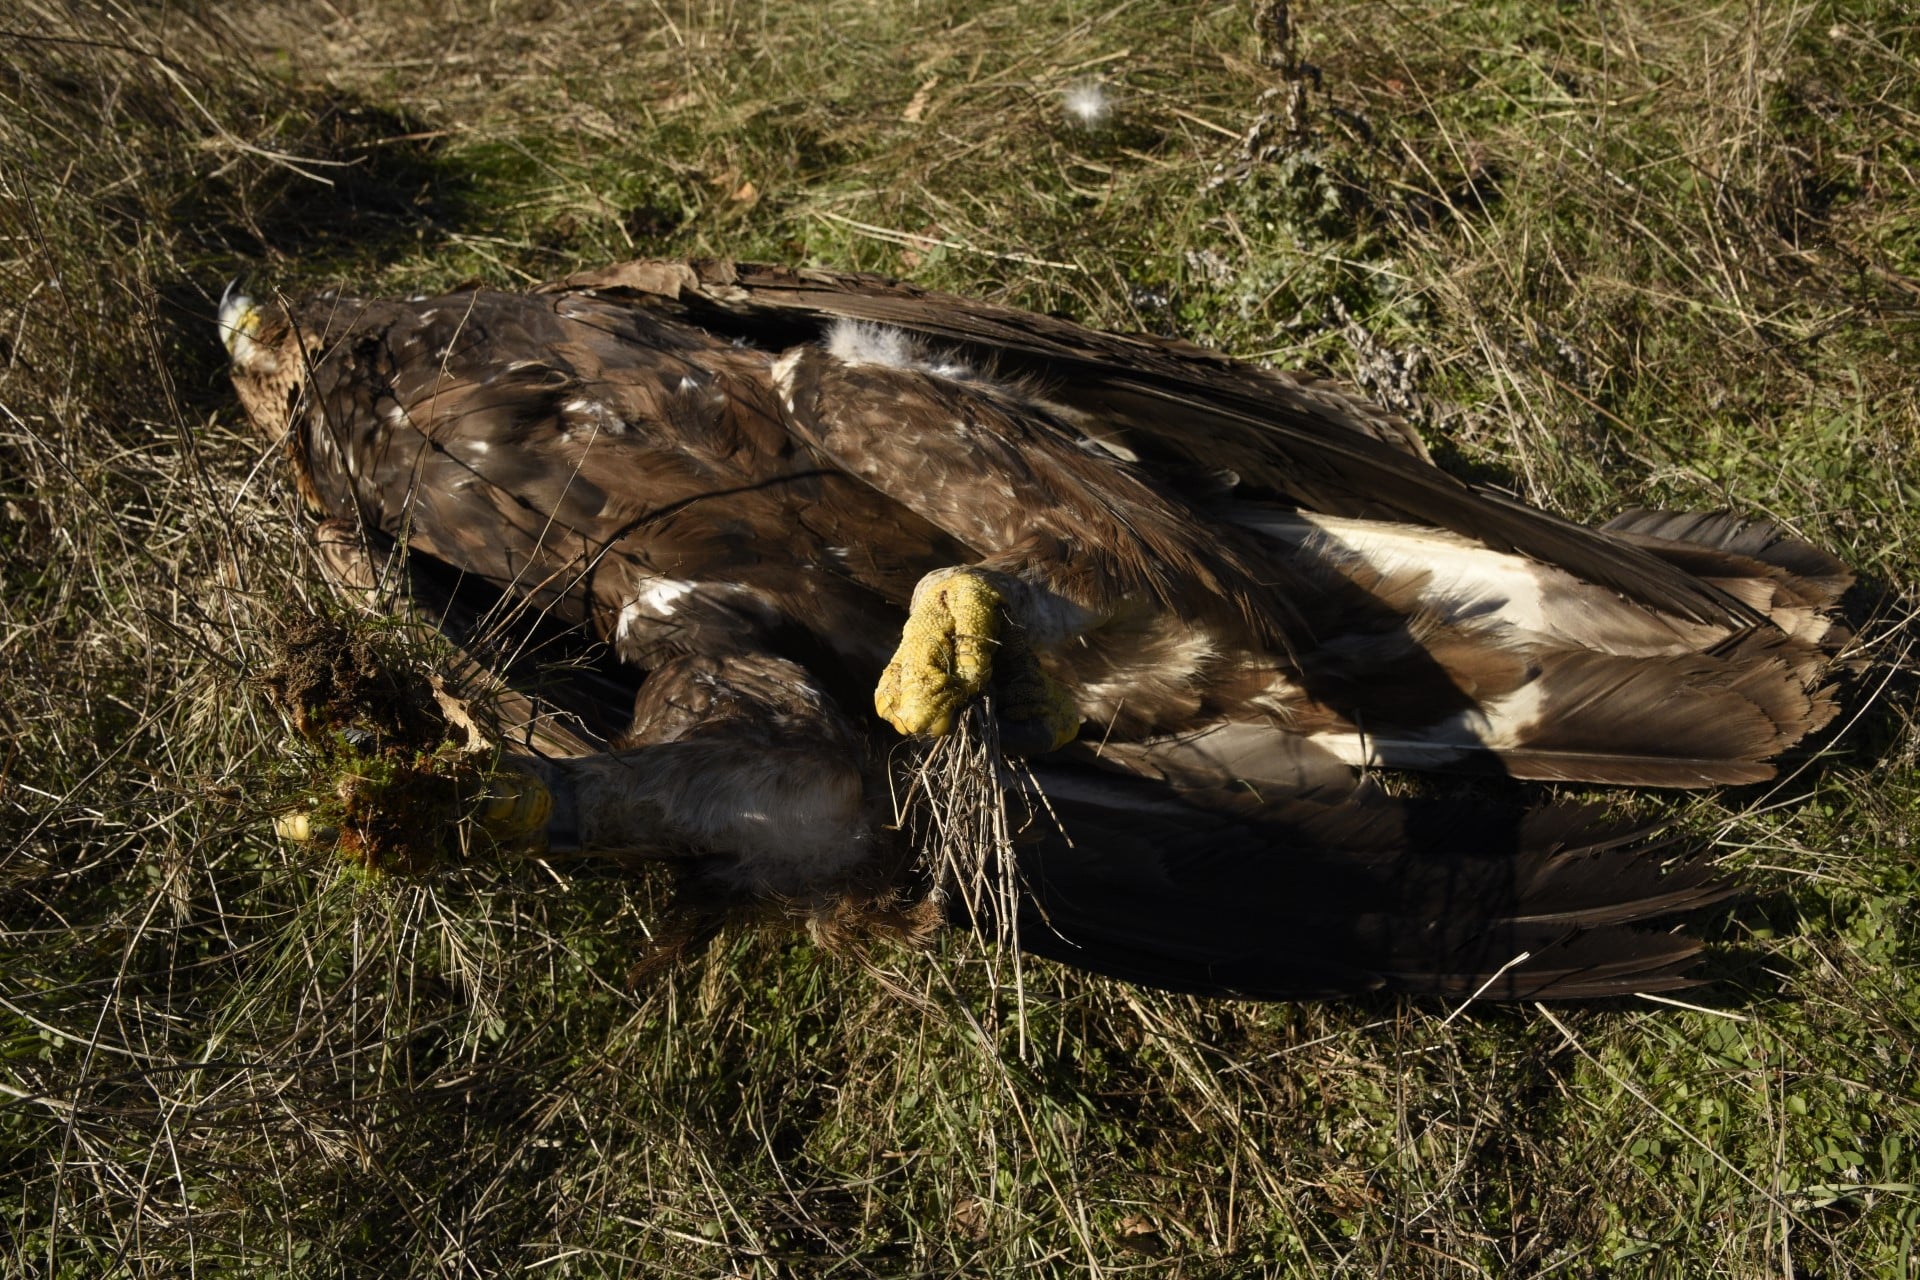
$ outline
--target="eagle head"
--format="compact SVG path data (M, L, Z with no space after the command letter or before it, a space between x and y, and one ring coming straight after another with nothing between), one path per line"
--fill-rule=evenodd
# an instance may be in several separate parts
M276 302L262 304L238 289L235 280L224 289L215 319L221 339L230 357L230 373L237 395L254 428L265 438L283 440L294 469L297 486L310 505L320 508L295 416L304 391L307 367L298 330L284 306Z
M249 365L254 359L258 349L255 337L261 329L262 312L252 297L238 291L239 280L229 282L223 291L217 314L217 323L223 343L236 365Z

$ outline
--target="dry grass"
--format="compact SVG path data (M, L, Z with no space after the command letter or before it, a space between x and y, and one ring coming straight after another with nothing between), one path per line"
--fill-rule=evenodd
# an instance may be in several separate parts
M252 5L211 11L25 0L0 25L0 676L0 1168L1 1267L15 1275L937 1275L954 1274L1913 1275L1920 1210L1916 743L1907 673L1879 667L1825 755L1771 787L1690 804L1687 818L1754 879L1756 898L1721 919L1711 1009L1454 1011L1406 1002L1264 1007L1161 996L1030 962L1016 991L975 945L866 963L760 937L725 936L693 965L632 988L662 887L611 867L519 865L375 886L272 841L292 740L251 686L279 618L322 606L274 460L240 429L209 319L223 281L392 289L541 278L585 263L658 252L829 261L1199 340L1359 380L1418 419L1447 465L1579 516L1639 502L1763 511L1846 555L1889 620L1917 575L1920 35L1901 4L1302 4L1264 44L1244 6L795 2ZM1109 96L1098 128L1066 112L1065 95L1094 84Z

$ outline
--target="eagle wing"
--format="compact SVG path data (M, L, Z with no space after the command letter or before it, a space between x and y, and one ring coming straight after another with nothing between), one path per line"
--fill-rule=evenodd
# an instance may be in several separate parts
M586 625L642 669L679 654L757 647L770 632L792 640L799 619L858 665L878 665L917 577L929 565L967 559L967 549L903 506L882 501L786 431L768 379L770 357L632 307L589 297L540 298L481 292L411 303L322 298L290 311L286 341L303 345L308 371L290 427L296 466L315 506L479 578L527 610Z
M879 324L928 338L1007 377L1029 378L1109 440L1151 465L1168 465L1204 477L1230 475L1240 483L1326 515L1406 521L1460 533L1488 546L1554 564L1651 607L1697 621L1741 625L1762 621L1754 611L1712 585L1630 545L1481 487L1468 486L1431 465L1403 422L1321 381L1251 367L1189 344L1091 330L1068 321L926 290L873 275L716 262L672 263L643 262L569 276L557 289L658 296L677 304L704 327L760 335L784 327L790 340L836 318Z
M1771 534L1739 522L1695 526L1684 546L1624 529L1588 529L1451 479L1405 446L1404 425L1320 383L1249 367L1194 347L1126 336L865 276L717 263L638 263L573 277L550 291L626 300L752 347L787 352L776 372L792 427L838 466L956 535L982 565L1038 580L1102 618L1129 592L1150 596L1165 617L1208 624L1200 629L1096 628L1077 637L1069 683L1108 692L1080 708L1107 738L1184 733L1257 703L1285 722L1270 749L1289 751L1282 734L1316 733L1353 763L1405 767L1477 767L1544 779L1701 786L1769 777L1768 758L1825 721L1833 709L1819 676L1842 634L1826 624L1846 572L1823 553L1793 542L1811 592L1796 605L1777 568L1739 549ZM907 352L879 359L840 349L845 328L872 326ZM1814 620L1780 640L1788 612ZM1232 616L1251 626L1252 638L1232 634ZM1240 536L1251 527L1267 537L1252 548ZM1179 650L1211 656L1181 668Z

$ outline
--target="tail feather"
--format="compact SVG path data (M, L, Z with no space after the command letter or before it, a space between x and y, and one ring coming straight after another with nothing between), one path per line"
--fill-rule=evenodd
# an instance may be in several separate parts
M1685 547L1712 549L1772 566L1815 593L1810 602L1830 607L1853 581L1853 573L1833 555L1764 521L1748 520L1729 512L1702 513L1633 509L1621 513L1600 528L1619 538L1636 543L1668 559L1668 548Z
M1435 725L1318 732L1313 743L1356 764L1378 767L1493 772L1530 780L1684 788L1752 783L1774 776L1773 757L1828 722L1836 710L1830 687L1808 688L1821 666L1779 634L1750 633L1720 652L1649 658L1564 650L1535 654L1533 679L1515 693Z
M1751 632L1710 653L1648 660L1582 652L1546 654L1541 658L1535 719L1517 730L1503 755L1516 776L1550 775L1638 785L1693 786L1770 777L1769 758L1827 722L1833 712L1832 699L1807 687L1819 674L1813 654L1779 633Z
M1272 541L1282 557L1310 559L1337 574L1302 611L1337 624L1307 666L1277 675L1268 695L1284 721L1327 754L1358 766L1491 772L1538 780L1685 787L1755 782L1773 775L1771 759L1829 721L1836 709L1826 675L1849 635L1832 614L1851 577L1838 560L1768 525L1723 516L1635 511L1607 526L1609 535L1717 587L1767 621L1748 627L1717 625L1661 613L1551 565L1479 546L1457 535L1403 525L1313 516L1247 505L1234 518Z

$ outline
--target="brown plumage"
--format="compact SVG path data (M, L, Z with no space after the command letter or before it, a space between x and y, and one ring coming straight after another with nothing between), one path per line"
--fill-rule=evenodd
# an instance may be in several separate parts
M1084 722L1079 742L1034 765L1059 829L1038 824L1018 852L1034 918L1024 943L1129 977L1191 989L1279 995L1382 987L1495 995L1598 995L1679 985L1691 944L1625 926L1709 900L1721 890L1694 868L1663 875L1630 833L1583 809L1547 806L1530 814L1391 800L1352 781L1355 765L1488 773L1535 779L1689 787L1765 779L1776 756L1833 715L1827 668L1843 636L1829 616L1849 574L1828 555L1767 526L1724 517L1637 512L1593 531L1455 480L1433 467L1404 423L1334 388L1157 339L1124 336L864 276L714 263L631 263L520 294L474 291L405 302L322 298L284 307L225 309L240 397L262 431L282 436L308 504L377 549L405 543L419 571L484 585L516 608L604 640L640 684L620 752L546 765L576 835L607 845L623 821L711 855L714 874L750 893L825 896L879 858L890 731L866 713L917 581L956 564L992 571L1009 622L1026 634Z

